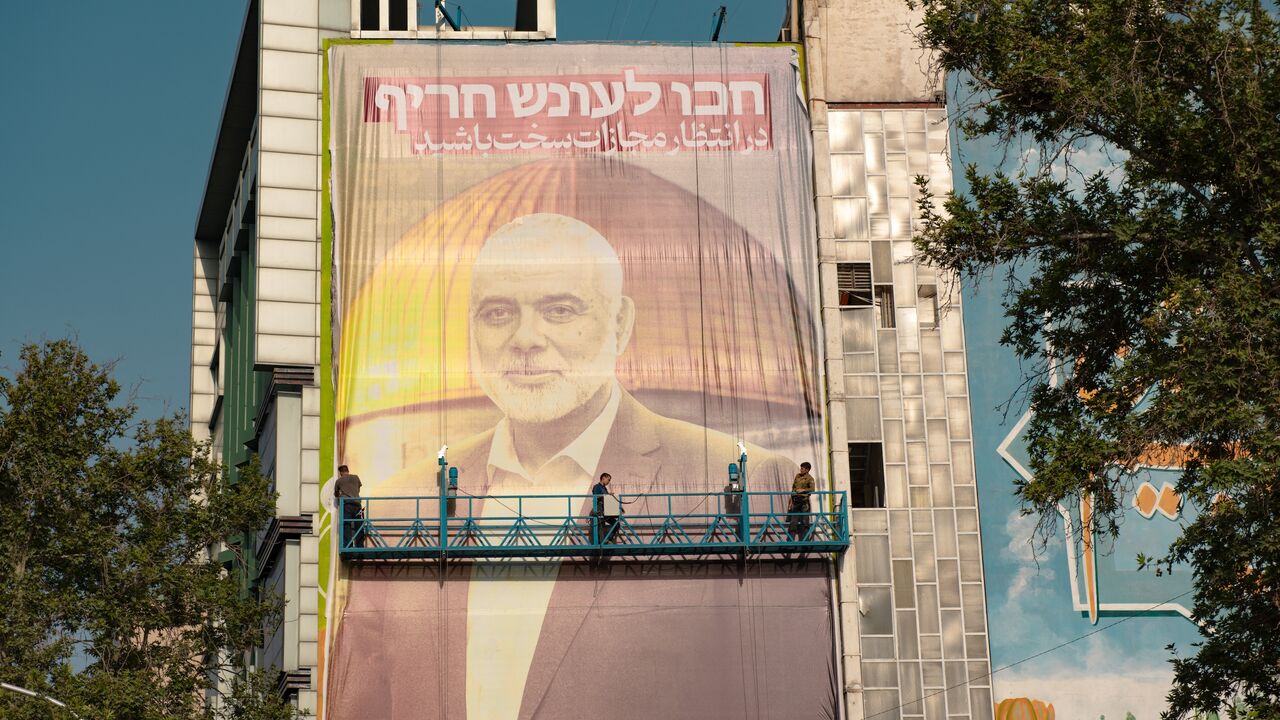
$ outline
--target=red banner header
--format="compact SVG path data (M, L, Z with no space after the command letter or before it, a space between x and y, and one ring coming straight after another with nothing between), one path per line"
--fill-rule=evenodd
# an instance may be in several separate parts
M748 152L768 150L773 146L768 74L664 75L639 76L629 68L618 74L517 77L365 77L364 82L363 120L367 123L392 123L396 132L409 135L415 154L486 154L542 152L577 153L717 151Z

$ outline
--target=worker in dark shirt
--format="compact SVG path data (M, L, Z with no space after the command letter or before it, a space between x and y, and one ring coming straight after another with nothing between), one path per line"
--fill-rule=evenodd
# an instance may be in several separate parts
M816 481L810 473L812 465L808 462L803 462L800 466L801 473L797 474L793 482L789 509L788 530L793 540L803 540L807 537L811 522L810 509L810 496L816 491Z
M360 532L361 522L363 518L361 503L359 499L362 483L358 475L350 473L348 465L339 465L339 476L335 484L335 498L341 503L343 522L341 542L340 547L364 547L364 533Z
M593 507L592 515L599 519L600 523L599 540L602 544L608 542L613 529L617 522L617 515L607 515L603 495L613 495L608 486L611 480L611 475L607 472L601 474L598 482L592 487Z

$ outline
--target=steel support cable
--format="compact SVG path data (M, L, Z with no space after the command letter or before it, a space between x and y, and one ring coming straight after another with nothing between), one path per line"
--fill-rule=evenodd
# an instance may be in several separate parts
M700 358L700 376L702 411L702 426L704 437L704 468L709 454L709 433L707 393L708 389L708 351L706 339L706 323L704 267L705 250L702 232L702 209L703 197L701 191L700 155L699 148L694 146L694 157L696 245L699 293L698 291ZM697 62L695 45L690 42L690 87L696 87Z
M739 334L737 307L734 303L734 283L726 283L722 291L722 299L728 304L724 309L729 321L726 349L729 353L730 365L728 369L729 395L732 399L734 438L745 442L745 428L738 389L737 362ZM732 268L733 233L737 228L735 198L735 186L733 180L733 157L737 148L730 147L722 164L722 191L727 220L720 230L724 239L722 248L727 262ZM760 604L755 597L757 583L750 582L750 577L744 579L746 586L749 643L756 707L762 707L761 694L762 686L759 663L762 648L757 645L758 614ZM739 235L744 249L742 264L749 285L752 278L749 247L750 240L749 233L744 231ZM727 53L724 43L717 43L721 85L727 86ZM745 490L750 484L748 457L747 468L742 468ZM745 679L746 663L742 663L744 676L743 691L745 705L748 690ZM749 523L742 532L748 536L742 539L749 544L752 532ZM759 576L761 559L755 558L754 574ZM754 293L747 292L747 297L754 297ZM767 646L762 649L767 658Z
M444 181L443 152L438 152L436 156L436 201L432 213L435 217L435 238L437 250L437 267L439 348L438 352L439 372L438 391L442 408L441 417L441 438L448 438L448 418L449 412L446 364L447 328L445 324L446 280L445 244L441 240L443 217L441 207L444 201ZM442 563L438 570L441 574L437 586L439 593L437 628L441 638L437 645L437 677L440 718L449 718L448 703L449 631L449 613L448 609L449 589L445 572L445 567ZM443 44L437 43L435 48L436 72L436 82L441 77L443 65ZM443 116L438 110L437 98L436 127L437 137L443 137ZM438 482L447 482L442 473Z

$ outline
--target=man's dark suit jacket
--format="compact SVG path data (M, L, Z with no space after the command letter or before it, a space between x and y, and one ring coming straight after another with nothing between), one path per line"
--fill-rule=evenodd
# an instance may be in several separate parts
M701 492L722 486L727 478L727 465L738 460L736 441L727 434L659 415L648 409L625 390L620 398L617 415L601 454L595 473L608 472L613 476L612 488L615 493L672 492ZM487 487L487 464L494 436L494 428L470 438L448 452L449 465L459 468L461 486L473 494L482 494ZM797 465L755 446L748 446L749 490L788 491ZM430 460L400 473L378 488L380 495L400 494L399 490L425 487L435 492L436 465ZM589 493L589 484L580 492Z
M578 562L561 563L523 694L520 718L648 720L652 718L834 718L836 698L830 588L826 561L750 561L745 569L717 560L685 563L621 561L599 570ZM330 662L327 697L332 720L466 718L467 581L473 568L451 562L443 584L436 565L352 567L349 595ZM617 492L704 492L722 487L728 463L737 460L736 442L728 435L654 414L625 392L597 470L612 473ZM449 451L449 461L460 469L465 490L481 496L493 434L492 429ZM749 446L749 489L787 491L796 465ZM423 463L397 475L377 490L379 495L435 494L435 464ZM518 564L505 569L519 574Z

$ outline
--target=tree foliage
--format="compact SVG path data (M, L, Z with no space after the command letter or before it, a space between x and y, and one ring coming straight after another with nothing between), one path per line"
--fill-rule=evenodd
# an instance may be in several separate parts
M1008 324L1001 340L1028 362L1028 397L1035 414L1027 429L1033 479L1016 487L1026 509L1050 520L1058 503L1073 504L1085 493L1095 502L1095 531L1114 533L1133 474L1119 471L1162 460L1186 463L1178 491L1203 512L1187 526L1163 562L1190 562L1195 572L1193 613L1205 636L1190 655L1175 656L1169 719L1244 705L1253 718L1280 718L1280 481L1280 50L1275 5L1238 0L1153 2L1149 0L919 0L924 17L920 38L962 93L960 128L969 137L1028 143L1038 150L1013 176L967 167L968 193L939 203L926 192L921 204L925 227L917 246L927 260L973 280L1003 270ZM1063 176L1081 146L1110 149L1122 162L1122 173ZM1051 368L1063 368L1062 382L1050 383Z
M273 498L264 479L250 468L233 484L211 458L208 443L195 443L181 416L138 423L134 405L120 402L120 387L107 367L95 365L75 343L65 340L24 347L15 376L0 376L0 679L63 700L79 718L132 719L235 717L246 720L289 717L288 706L260 692L263 679L241 672L245 651L262 642L263 630L279 620L279 602L247 593L236 572L228 572L211 551L229 536L263 526L273 514ZM8 718L70 716L51 705L10 693L0 694L0 715ZM205 692L221 679L235 700L214 711L205 707Z

